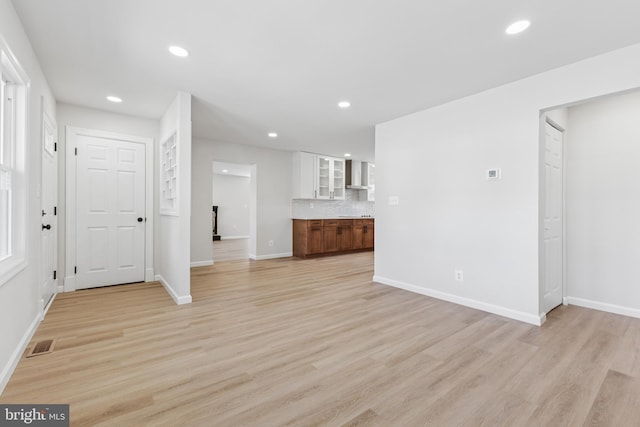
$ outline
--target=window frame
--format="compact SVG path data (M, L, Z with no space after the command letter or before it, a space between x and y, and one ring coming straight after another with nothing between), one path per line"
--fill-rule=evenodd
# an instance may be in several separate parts
M26 156L28 129L27 124L30 80L9 48L0 35L0 78L11 85L13 98L13 112L9 159L3 159L0 168L3 172L8 173L10 183L9 192L9 223L7 237L9 246L8 253L0 261L0 287L27 267L27 228L28 218L27 204L28 174ZM2 107L0 112L3 116L1 121L4 122L5 94L3 90ZM0 132L0 136L4 141L0 146L2 150L4 146L6 134L4 127Z

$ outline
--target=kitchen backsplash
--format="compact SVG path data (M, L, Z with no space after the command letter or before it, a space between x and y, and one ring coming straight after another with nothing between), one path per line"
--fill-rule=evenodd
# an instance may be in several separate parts
M292 199L291 206L292 218L314 218L333 218L341 216L358 216L367 215L374 216L374 202L364 201L359 200L361 192L367 194L364 191L347 189L345 195L345 200Z

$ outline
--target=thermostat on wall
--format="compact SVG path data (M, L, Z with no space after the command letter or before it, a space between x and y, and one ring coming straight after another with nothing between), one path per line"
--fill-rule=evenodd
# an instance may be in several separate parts
M496 168L494 169L488 169L486 173L486 179L489 180L499 180L501 177L501 172L500 168Z

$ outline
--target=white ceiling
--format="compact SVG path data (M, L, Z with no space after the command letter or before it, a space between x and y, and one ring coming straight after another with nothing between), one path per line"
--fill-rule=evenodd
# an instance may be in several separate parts
M193 93L193 135L197 137L291 150L299 149L337 156L350 151L355 159L374 160L374 124L379 123L607 51L640 42L639 26L640 2L625 0L559 0L535 1L513 0L304 0L13 0L55 95L59 101L149 118L159 118L179 90ZM524 18L532 20L531 29L519 35L507 36L503 31L509 23ZM190 58L178 59L166 52L169 44L179 44L191 52ZM116 105L104 100L107 93L121 96L125 102ZM348 111L337 108L337 101L348 99L353 105ZM266 137L271 130L281 135L275 140Z

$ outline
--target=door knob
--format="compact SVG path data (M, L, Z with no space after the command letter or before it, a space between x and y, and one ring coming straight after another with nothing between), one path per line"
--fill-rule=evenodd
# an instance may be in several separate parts
M42 227L43 231L45 229L49 230L51 229L51 225L50 224L44 225L43 223Z
M138 217L137 220L137 222L143 222L143 218L142 217Z

